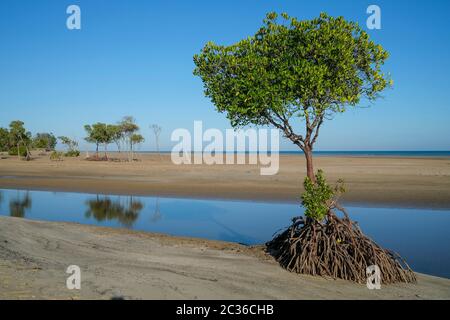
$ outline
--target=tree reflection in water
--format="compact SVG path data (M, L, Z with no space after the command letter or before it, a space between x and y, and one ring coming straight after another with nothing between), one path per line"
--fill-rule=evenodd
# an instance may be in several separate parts
M26 210L31 208L32 204L31 196L30 195L28 191L24 193L24 195L18 191L17 194L16 198L11 199L9 204L10 210L10 216L15 217L24 218Z
M155 210L151 217L151 221L152 223L156 223L158 221L162 218L162 215L160 211L159 202L159 198L156 198L155 209Z
M133 226L144 206L141 201L134 199L130 196L124 198L120 197L114 200L107 196L101 198L98 194L96 198L86 201L88 208L85 214L87 218L93 217L96 221L101 222L107 220L117 220L124 226L129 228Z

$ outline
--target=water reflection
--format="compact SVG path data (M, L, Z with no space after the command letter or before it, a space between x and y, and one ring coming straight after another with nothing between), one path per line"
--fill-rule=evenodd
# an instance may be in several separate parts
M10 216L15 217L24 218L25 216L26 210L31 208L32 204L31 196L30 195L28 191L24 193L20 193L18 190L16 197L10 200L9 204L10 212Z
M150 219L152 223L155 223L161 220L162 216L161 211L160 213L159 198L156 198L155 209Z
M88 218L93 217L98 223L107 220L117 220L124 226L130 229L138 218L140 212L144 206L142 202L133 198L133 196L129 196L124 198L122 197L112 200L109 196L102 196L97 195L95 199L91 199L86 202L88 208L84 215Z
M196 237L237 242L248 244L261 244L271 239L274 232L289 225L292 217L301 214L298 204L271 203L244 201L228 201L197 199L182 199L147 197L138 197L38 191L0 190L2 201L0 205L0 216L15 216L29 219L62 222L71 222L110 227L127 227L136 230L188 237ZM406 258L411 267L418 272L431 274L450 278L450 253L449 249L450 239L450 210L439 210L357 207L347 206L352 218L358 222L367 235L384 247L394 250Z

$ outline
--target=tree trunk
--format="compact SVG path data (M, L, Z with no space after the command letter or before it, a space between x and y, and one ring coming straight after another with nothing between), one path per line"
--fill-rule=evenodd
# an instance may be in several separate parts
M26 160L29 161L31 160L31 155L29 149L27 145L25 145L26 151Z
M312 153L312 148L306 147L304 150L304 152L306 160L307 171L307 175L314 184L316 181L314 171Z
M17 146L17 151L18 159L20 160L21 159L20 154L20 143L18 143Z
M134 158L133 153L133 144L131 141L130 146L131 160L129 161L133 162L133 156Z
M96 156L98 159L98 154L99 144L97 141L96 146Z

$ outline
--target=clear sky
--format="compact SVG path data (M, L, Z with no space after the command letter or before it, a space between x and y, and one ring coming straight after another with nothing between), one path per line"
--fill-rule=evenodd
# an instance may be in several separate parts
M203 120L205 127L229 128L224 114L216 113L209 99L204 97L201 80L191 75L194 67L192 57L210 40L220 44L231 44L254 33L260 26L265 14L270 11L284 12L302 19L314 18L322 11L335 16L341 15L350 20L358 21L366 30L367 8L369 4L379 4L382 14L382 30L367 30L372 38L388 50L391 56L384 68L392 74L394 87L384 93L384 97L369 108L352 110L325 124L317 145L317 150L450 150L450 30L448 17L450 13L450 1L395 1L281 0L165 1L69 0L1 0L0 5L0 126L6 127L10 121L19 119L25 122L27 129L33 132L51 132L76 138L81 142L84 135L83 125L99 121L113 123L126 114L136 118L147 141L142 149L151 149L154 145L149 124L157 123L164 127L161 138L164 149L170 149L170 134L174 128L192 129L194 120ZM81 7L81 30L67 30L66 25L66 9L71 3ZM296 150L288 141L281 144L284 150Z

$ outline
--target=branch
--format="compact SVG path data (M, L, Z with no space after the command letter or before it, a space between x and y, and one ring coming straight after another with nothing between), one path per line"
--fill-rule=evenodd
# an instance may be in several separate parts
M311 146L314 145L319 134L319 131L324 119L324 115L323 114L318 118L319 120L317 126L316 131L313 138L311 142Z
M278 114L279 113L274 112L274 113L279 120L282 121L282 125L273 119L274 118L266 114L266 119L274 126L279 129L283 132L285 137L289 139L302 150L304 150L304 140L302 136L294 133L292 128L287 119Z

